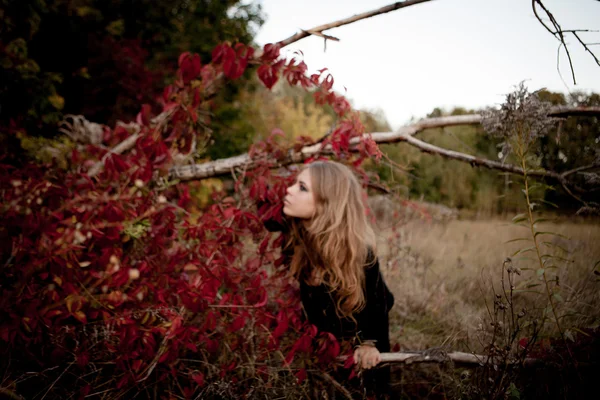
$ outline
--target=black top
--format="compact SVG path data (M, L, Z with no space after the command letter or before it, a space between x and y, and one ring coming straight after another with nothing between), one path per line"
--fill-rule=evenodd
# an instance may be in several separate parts
M311 286L301 280L300 288L302 303L309 321L322 331L330 332L339 339L346 340L358 339L357 344L365 340L375 341L376 346L380 352L390 352L388 313L394 303L394 296L389 290L380 272L379 263L376 259L374 264L365 268L365 306L360 312L353 314L355 321L350 318L340 318L336 313L336 306L335 297L324 284L317 286Z
M301 299L308 321L316 326L318 330L332 333L335 337L341 340L348 340L357 339L357 344L365 340L375 341L376 346L380 352L390 352L388 313L394 303L394 296L389 290L381 274L378 260L370 249L365 270L365 284L364 291L366 303L364 308L360 312L353 314L355 321L348 317L340 318L336 312L335 294L330 292L329 288L324 284L317 286L312 286L300 279L300 287ZM265 226L270 232L280 231L287 235L289 230L285 220L279 214L274 218L269 218L269 213L261 212L266 209L259 206L259 213L267 218L263 220Z

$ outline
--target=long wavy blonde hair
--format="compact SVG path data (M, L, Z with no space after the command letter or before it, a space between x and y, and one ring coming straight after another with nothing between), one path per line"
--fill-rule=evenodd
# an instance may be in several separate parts
M362 188L357 178L349 168L342 164L331 161L318 161L304 166L310 174L316 210L314 216L308 221L293 219L292 225L294 253L291 263L291 271L296 278L304 280L309 285L325 284L335 296L337 304L336 311L339 316L346 317L362 309L365 304L364 292L365 274L364 270L368 262L374 263L375 256L368 260L369 249L375 252L375 236L367 218Z

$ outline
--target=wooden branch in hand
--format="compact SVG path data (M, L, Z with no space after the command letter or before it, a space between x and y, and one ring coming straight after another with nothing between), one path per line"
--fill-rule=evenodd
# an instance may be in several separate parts
M407 352L381 353L381 363L403 363L408 364L422 362L442 362L451 361L460 364L473 364L481 366L485 365L487 363L494 364L494 360L489 358L487 356L455 351L450 353L441 352L437 354L427 354L427 352ZM541 360L528 358L524 360L524 366L531 366L539 364ZM496 364L500 364L499 360Z
M433 362L442 363L450 361L457 364L467 365L482 366L486 364L493 365L505 365L505 359L494 359L488 356L456 351L448 352L442 350L432 349L428 349L423 351L391 352L385 353L381 353L381 364L400 363L407 364ZM532 358L526 358L522 361L524 366L534 366L542 364L543 360ZM341 356L337 358L342 362L346 361L348 356ZM519 360L511 360L507 364L520 364Z

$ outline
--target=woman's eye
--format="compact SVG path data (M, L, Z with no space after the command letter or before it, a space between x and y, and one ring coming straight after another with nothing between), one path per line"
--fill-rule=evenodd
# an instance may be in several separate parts
M300 189L301 191L305 191L306 192L307 191L306 187L305 187L302 185L300 185Z

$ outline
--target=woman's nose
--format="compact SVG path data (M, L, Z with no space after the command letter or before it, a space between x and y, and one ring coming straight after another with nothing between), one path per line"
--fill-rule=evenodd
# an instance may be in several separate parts
M288 195L292 193L291 192L292 186L286 188L286 192Z

